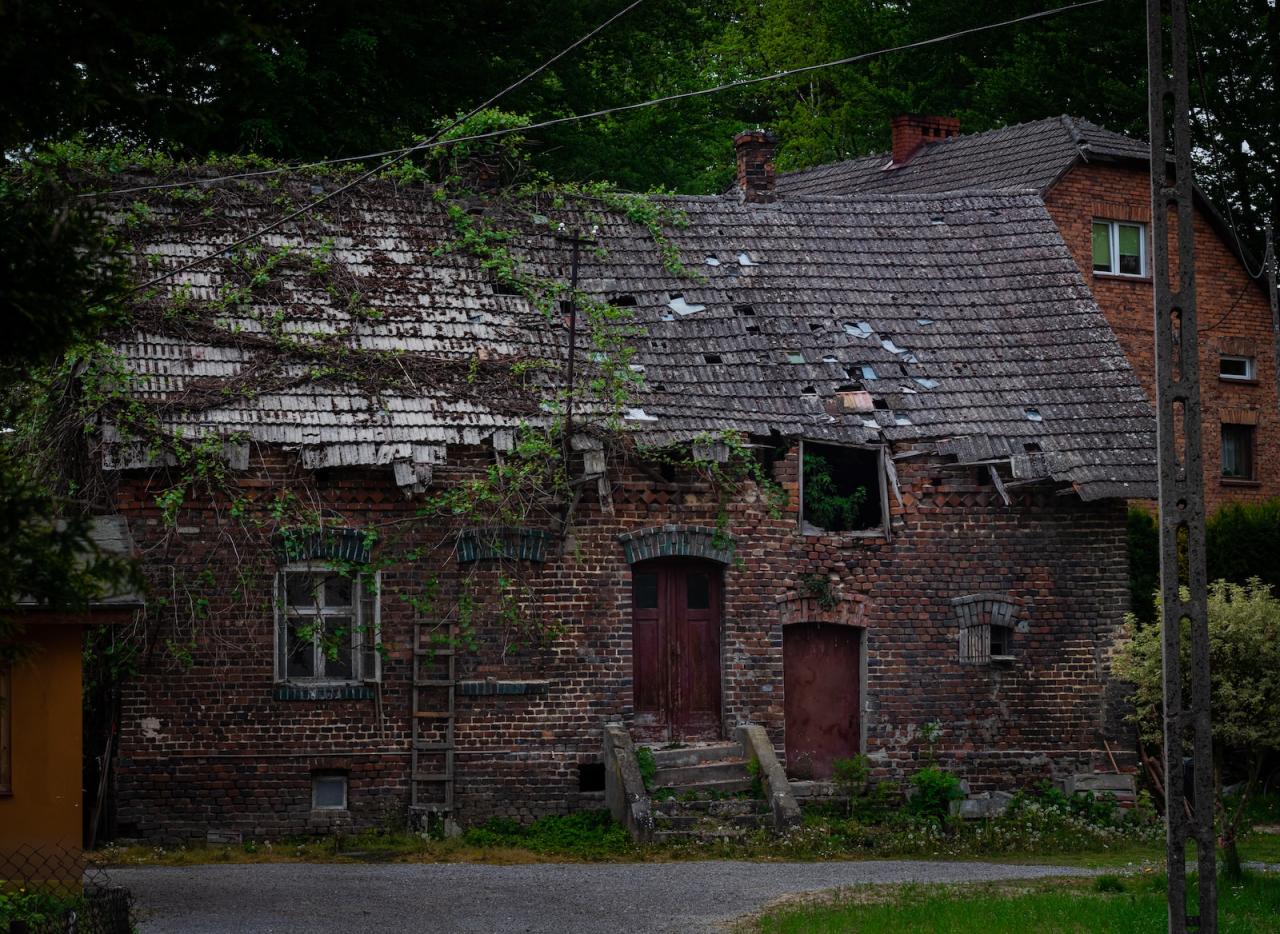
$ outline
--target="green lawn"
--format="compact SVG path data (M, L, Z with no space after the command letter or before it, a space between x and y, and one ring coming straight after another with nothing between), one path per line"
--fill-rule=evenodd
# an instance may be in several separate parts
M1167 929L1165 896L1159 877L1143 876L1134 878L1109 877L1104 885L1088 880L1049 880L1035 883L971 886L937 886L865 887L838 891L825 903L779 906L756 918L746 930L764 934L916 934L982 934L1106 932L1129 934L1163 934ZM1224 934L1280 931L1280 876L1254 875L1238 887L1222 886L1219 896L1219 929Z

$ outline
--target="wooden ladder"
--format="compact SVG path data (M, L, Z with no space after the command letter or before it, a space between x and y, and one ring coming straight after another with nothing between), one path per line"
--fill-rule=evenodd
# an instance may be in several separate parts
M412 690L411 811L426 823L432 815L446 815L454 809L455 699L456 686L455 655L453 647L436 647L424 642L424 624L414 624Z

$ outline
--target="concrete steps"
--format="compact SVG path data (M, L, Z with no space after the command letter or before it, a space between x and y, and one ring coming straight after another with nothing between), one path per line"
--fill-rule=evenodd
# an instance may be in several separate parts
M737 839L771 824L767 802L749 796L756 784L749 770L743 749L738 743L700 743L670 747L650 747L657 767L651 796L655 823L654 840L672 842L704 842Z

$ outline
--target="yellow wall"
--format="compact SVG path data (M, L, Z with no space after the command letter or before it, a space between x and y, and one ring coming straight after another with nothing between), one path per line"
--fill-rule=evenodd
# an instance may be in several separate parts
M11 684L12 796L0 796L0 878L12 877L14 860L27 864L28 878L57 878L78 873L82 839L81 758L81 659L82 627L74 624L43 624L32 622L27 625L23 637L35 644L36 650L30 658L13 664ZM51 863L42 857L56 857L64 869L37 875L41 863ZM29 848L35 848L41 857L30 857Z

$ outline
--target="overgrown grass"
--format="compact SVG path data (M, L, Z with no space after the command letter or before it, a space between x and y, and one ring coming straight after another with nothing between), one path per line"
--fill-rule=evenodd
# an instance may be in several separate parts
M816 903L779 905L753 920L745 929L763 934L896 934L942 932L949 934L996 934L1033 931L1044 934L1090 931L1161 934L1167 929L1165 879L1157 874L1137 877L1103 877L1093 880L1049 880L1027 883L956 886L917 885L840 889ZM1274 931L1280 923L1280 876L1251 875L1240 885L1219 887L1219 930L1225 934Z

